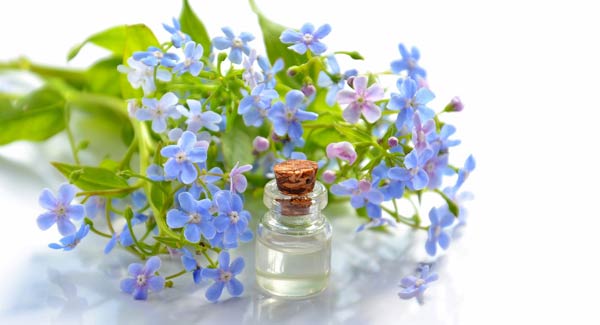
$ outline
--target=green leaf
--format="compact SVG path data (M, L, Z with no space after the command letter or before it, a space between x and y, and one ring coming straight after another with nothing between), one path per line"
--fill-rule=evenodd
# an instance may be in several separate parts
M122 63L122 57L112 56L111 57L98 61L88 68L85 73L88 80L89 90L95 93L114 96L121 98L120 78L120 74L117 70L117 66Z
M238 161L242 164L252 163L255 159L252 155L252 138L259 133L256 128L249 128L244 125L242 119L236 115L237 119L233 120L232 126L229 131L225 132L221 137L223 154L225 161L227 167L231 168Z
M106 49L116 54L122 53L124 42L124 37L125 33L126 25L122 25L120 26L116 26L97 33L89 37L81 43L73 47L69 52L67 56L67 60L69 61L76 57L85 44L92 43L98 46Z
M459 215L459 208L457 204L443 192L439 190L436 190L436 194L437 192L446 202L449 208L449 209L455 217L458 217Z
M170 237L162 236L154 236L153 238L157 241L166 245L173 248L178 248L180 247L179 242L179 240Z
M211 42L210 38L203 23L197 16L189 4L188 0L184 0L181 14L179 19L181 27L182 32L188 34L196 42L201 44L204 50L203 55L205 58L210 54Z
M64 113L65 99L57 92L48 88L43 88L34 92L23 98L15 104L8 100L4 100L0 104L0 145L9 143L19 140L40 141L45 140L63 130L65 126Z
M253 0L249 0L250 5L254 13L257 15L259 24L262 32L267 55L271 63L275 62L277 59L282 58L284 62L285 67L297 66L301 65L307 61L307 55L301 55L289 49L288 48L289 44L283 44L279 39L282 32L288 28L272 21L265 17ZM277 74L282 82L293 88L300 88L302 85L287 74L286 68Z
M162 185L158 183L154 183L151 185L150 194L150 198L152 206L153 206L157 209L161 209L162 208L165 201L165 194L164 194Z
M117 190L130 188L127 182L124 178L120 177L114 172L104 168L96 167L71 165L57 162L53 162L52 165L75 185L85 191ZM116 193L112 196L119 196L128 192L126 190L122 192ZM107 195L111 196L108 192Z

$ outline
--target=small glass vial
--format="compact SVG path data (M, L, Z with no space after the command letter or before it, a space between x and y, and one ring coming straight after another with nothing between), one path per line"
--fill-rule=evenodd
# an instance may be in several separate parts
M322 183L315 181L318 166L315 162L304 160L289 160L275 166L275 179L265 185L263 202L270 209L262 218L257 230L256 243L256 275L258 285L265 291L276 296L292 298L298 298L316 295L325 289L328 283L330 269L332 228L322 212L327 204L327 190Z

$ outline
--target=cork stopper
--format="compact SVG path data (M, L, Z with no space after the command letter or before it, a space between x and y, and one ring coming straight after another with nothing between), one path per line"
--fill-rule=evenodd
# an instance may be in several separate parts
M281 206L281 214L288 216L298 216L308 214L313 200L306 196L313 191L315 183L318 166L316 162L305 160L288 160L274 166L275 177L277 186L280 192L292 197L284 200L278 200Z
M303 195L311 192L314 188L318 166L316 162L305 160L287 160L274 166L275 177L278 189L285 194L294 196Z

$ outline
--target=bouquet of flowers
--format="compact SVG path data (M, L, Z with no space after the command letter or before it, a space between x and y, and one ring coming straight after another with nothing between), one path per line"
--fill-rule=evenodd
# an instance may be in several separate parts
M56 193L44 188L38 200L44 211L36 219L41 231L56 227L62 238L48 247L70 252L90 233L106 238L105 255L118 246L146 262L129 265L130 277L121 281L121 290L138 299L146 299L149 292L173 286L175 277L191 274L195 282L214 281L205 293L208 301L218 301L225 286L232 297L242 294L244 286L235 276L244 270L244 259L231 259L228 253L254 237L249 223L253 215L246 207L261 194L263 185L273 176L273 164L288 159L308 159L319 162L319 177L337 200L347 200L363 223L356 230L383 230L400 224L429 233L424 247L429 255L436 256L438 246L448 248L452 229L464 224L461 187L476 165L470 156L461 168L449 164L450 149L458 144L453 126L442 121L443 116L464 109L458 96L437 112L427 105L435 97L426 80L426 72L419 64L420 52L400 44L398 60L391 62L390 69L378 74L341 68L337 59L364 60L357 51L333 51L325 45L332 28L327 24L317 27L307 23L297 29L288 29L266 18L250 0L263 34L265 53L259 51L254 35L224 27L221 35L210 37L203 24L185 0L180 17L163 26L171 38L161 43L146 25L122 25L94 34L67 54L70 60L89 42L108 50L111 54L84 70L72 70L37 65L24 59L0 64L1 69L29 70L45 81L41 88L22 96L2 94L0 116L0 145L19 140L43 141L62 131L67 133L74 161L51 163L67 180ZM92 116L107 117L121 129L121 139L127 148L121 157L109 157L90 165L79 158L94 141L76 138L71 121L72 112L80 110ZM422 299L426 284L438 278L424 263L418 277L404 277L400 297ZM422 222L418 206L425 191L438 194L444 203L429 211L429 222ZM181 271L167 276L159 271L164 253L181 257ZM380 81L381 74L397 77L396 89L386 89ZM408 202L414 207L413 213L403 214L397 203Z

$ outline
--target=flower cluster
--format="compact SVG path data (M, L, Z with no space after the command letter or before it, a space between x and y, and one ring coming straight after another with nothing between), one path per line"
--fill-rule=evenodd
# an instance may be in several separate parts
M224 27L220 35L210 38L187 4L181 18L163 25L171 39L161 44L147 27L141 25L125 26L136 39L117 56L127 58L110 72L114 80L122 78L129 82L120 84L116 102L127 101L127 111L119 105L112 110L131 123L124 137L128 148L122 159L108 158L97 167L82 165L77 155L81 149L72 143L75 164L54 164L71 184L61 185L56 195L46 189L40 195L39 203L46 211L37 218L39 229L46 230L56 225L63 238L49 247L71 251L91 232L107 239L104 253L110 254L117 246L145 261L145 265L134 263L129 266L129 277L121 282L121 290L137 299L146 300L149 293L173 286L173 279L189 273L194 282L214 281L205 294L208 301L217 301L225 287L231 296L242 295L244 287L235 277L244 269L244 260L239 257L230 262L230 253L241 244L252 239L251 214L246 207L247 201L259 195L260 188L273 174L273 164L286 159L310 159L319 162L319 177L339 200L347 200L361 218L357 231L403 224L428 233L424 251L432 257L449 247L454 230L465 223L461 187L475 167L475 160L470 156L461 168L451 164L450 151L461 142L454 137L457 128L443 121L445 114L463 111L464 107L459 97L453 97L444 108L435 110L432 105L434 94L428 85L418 49L399 45L400 58L392 62L385 74L395 74L395 88L384 84L379 74L340 69L341 56L363 60L358 52L332 51L325 42L332 31L331 26L306 23L298 29L284 29L270 21L254 8L260 17L266 54L258 52L254 35ZM403 279L401 298L417 297L421 302L426 284L437 279L423 266L420 277ZM421 222L420 199L426 190L438 194L444 203L430 209L428 223ZM162 275L160 254L181 257L181 271L171 275ZM402 215L397 200L409 200L415 208L411 215ZM66 98L87 95L72 88Z

